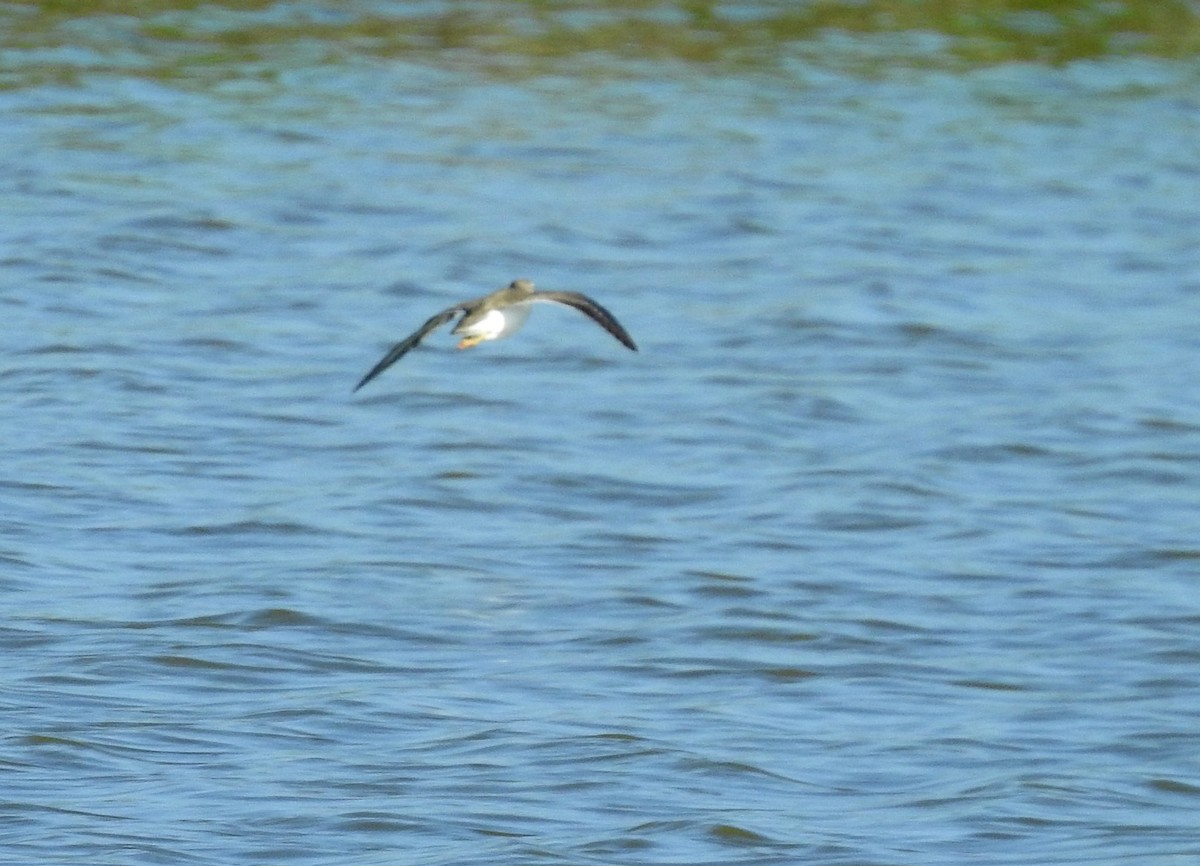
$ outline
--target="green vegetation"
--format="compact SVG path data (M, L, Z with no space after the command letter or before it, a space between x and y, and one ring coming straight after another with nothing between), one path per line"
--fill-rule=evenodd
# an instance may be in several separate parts
M871 64L967 67L1018 61L1059 64L1081 59L1134 55L1180 58L1200 54L1200 6L1189 0L759 0L741 3L696 0L448 0L440 6L399 2L289 3L267 0L33 0L6 4L0 16L0 48L83 47L108 56L114 40L166 75L167 68L252 62L302 49L305 54L401 56L424 62L482 65L512 72L569 71L582 61L612 68L618 62L668 59L703 66L768 68L799 51L811 61L840 65L851 63L829 40L853 37L864 44Z

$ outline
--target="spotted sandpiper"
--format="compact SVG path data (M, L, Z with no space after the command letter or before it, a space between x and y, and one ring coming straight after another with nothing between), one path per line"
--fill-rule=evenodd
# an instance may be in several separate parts
M536 291L533 281L518 278L507 286L483 297L458 303L434 315L412 334L394 346L358 383L353 390L357 391L417 346L426 335L462 314L451 333L463 335L457 348L467 349L481 342L503 338L517 331L527 318L534 302L550 302L573 307L588 316L630 350L638 351L634 341L608 310L582 293L555 291Z

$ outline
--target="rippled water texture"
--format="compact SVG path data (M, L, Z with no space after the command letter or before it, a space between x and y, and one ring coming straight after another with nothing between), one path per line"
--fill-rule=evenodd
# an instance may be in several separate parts
M795 44L762 66L587 53L515 69L452 51L361 53L302 34L277 45L227 44L173 67L171 30L217 26L219 10L191 6L143 31L115 14L59 22L39 48L30 5L18 4L0 103L0 294L5 358L0 449L1 861L6 863L595 864L1185 864L1200 858L1200 335L1200 69L1193 60L1121 56L1064 64L939 65L935 42L925 63L846 70L887 41L843 36ZM438 310L521 277L596 297L639 341L636 355L573 310L539 306L519 336L459 353L444 330L355 395L350 388L387 348ZM275 25L358 14L280 2L256 13Z

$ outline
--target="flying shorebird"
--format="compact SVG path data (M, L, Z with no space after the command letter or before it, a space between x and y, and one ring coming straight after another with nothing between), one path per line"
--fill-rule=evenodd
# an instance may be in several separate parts
M357 384L353 390L357 391L417 346L426 335L462 314L452 333L463 335L456 348L467 349L481 342L503 338L517 331L527 318L534 302L552 302L572 307L582 312L602 327L630 350L638 351L634 341L608 310L582 293L555 291L536 291L532 280L518 279L507 286L483 297L458 303L431 317L416 331L393 347Z

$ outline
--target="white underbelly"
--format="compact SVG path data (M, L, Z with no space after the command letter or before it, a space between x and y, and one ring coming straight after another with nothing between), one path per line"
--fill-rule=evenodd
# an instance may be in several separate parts
M477 336L485 340L491 340L503 338L517 331L525 322L531 310L531 305L526 303L510 305L500 310L491 310L483 318L457 332L469 336Z

